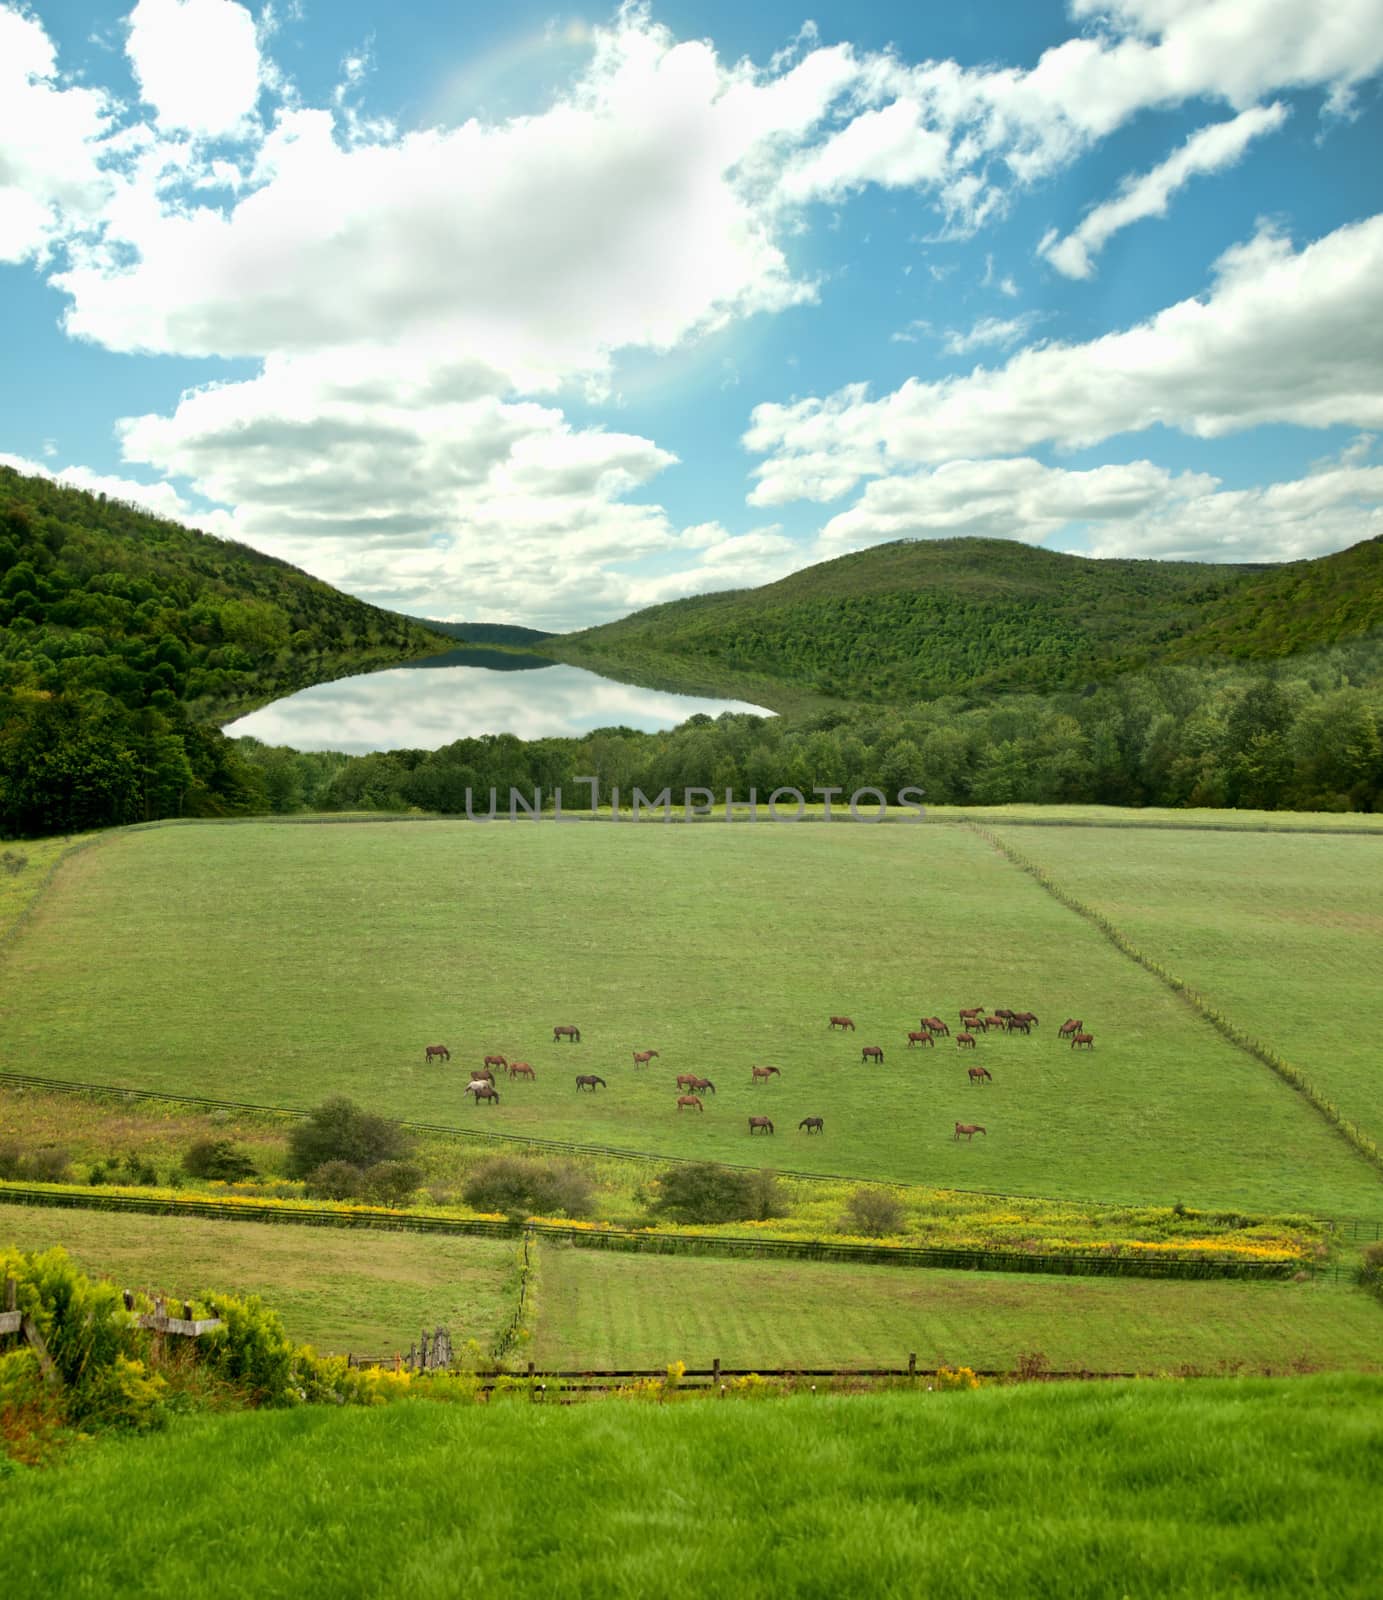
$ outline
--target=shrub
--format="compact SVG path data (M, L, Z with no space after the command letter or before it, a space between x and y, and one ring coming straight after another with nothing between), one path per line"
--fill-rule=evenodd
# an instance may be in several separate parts
M1367 1245L1363 1250L1357 1274L1359 1284L1379 1295L1383 1295L1383 1240Z
M0 864L9 875L14 876L22 872L28 864L28 858L24 853L6 849L0 857Z
M279 1316L254 1295L242 1299L219 1295L203 1297L223 1325L203 1336L198 1345L205 1362L227 1380L246 1391L254 1402L273 1405L293 1404L301 1398L297 1369L298 1352L286 1334Z
M19 1145L8 1143L0 1147L0 1179L52 1183L63 1182L68 1175L69 1159L67 1151L58 1147L48 1146L26 1153Z
M307 1194L313 1198L337 1200L360 1199L364 1187L365 1175L359 1167L342 1160L330 1160L315 1168L306 1178Z
M254 1162L245 1152L236 1150L231 1141L223 1139L201 1139L192 1144L182 1157L182 1169L187 1176L216 1181L236 1182L259 1176Z
M848 1198L845 1213L840 1224L841 1232L868 1237L880 1237L901 1232L905 1222L905 1210L899 1198L888 1190L866 1187L855 1188Z
M422 1171L416 1164L402 1161L386 1161L375 1164L361 1175L361 1195L374 1204L392 1207L403 1207L408 1204L422 1181Z
M315 1109L309 1117L295 1126L289 1137L288 1175L295 1178L304 1178L328 1162L344 1162L364 1170L379 1163L403 1160L412 1153L412 1142L399 1124L385 1117L367 1112L345 1097L335 1097Z
M524 1157L498 1156L480 1163L469 1176L462 1193L467 1204L484 1211L500 1211L511 1217L552 1216L582 1217L591 1214L594 1188L585 1173L569 1163L549 1162Z
M746 1220L761 1220L790 1213L778 1182L773 1173L736 1171L711 1163L692 1163L666 1170L659 1179L659 1193L649 1206L651 1214L690 1224L710 1224Z

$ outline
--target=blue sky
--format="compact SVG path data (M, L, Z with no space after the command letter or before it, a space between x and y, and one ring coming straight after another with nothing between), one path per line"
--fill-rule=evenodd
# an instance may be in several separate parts
M556 11L547 6L141 0L110 4L0 2L0 459L129 498L280 555L366 598L424 615L576 626L691 592L754 583L888 538L984 534L1099 555L1270 561L1322 554L1383 532L1383 184L1383 0L1048 0L974 0L962 6L677 3Z

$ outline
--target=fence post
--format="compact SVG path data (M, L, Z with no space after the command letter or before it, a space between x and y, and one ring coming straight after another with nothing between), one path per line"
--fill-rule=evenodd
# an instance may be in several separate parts
M915 1352L910 1352L908 1359L908 1376L913 1379L916 1375L916 1366L917 1358Z
M715 1357L713 1361L712 1376L713 1384L719 1384L721 1372L721 1362L719 1357Z

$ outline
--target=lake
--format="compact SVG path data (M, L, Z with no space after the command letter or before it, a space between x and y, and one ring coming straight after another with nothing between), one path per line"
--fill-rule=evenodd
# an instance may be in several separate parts
M243 716L223 728L228 737L252 736L266 744L358 754L401 748L434 750L462 738L509 732L523 739L579 736L600 727L625 726L647 731L671 728L700 712L713 717L728 711L772 716L766 709L743 702L677 694L620 683L586 670L532 656L482 650L459 650L405 666L341 679L307 688Z

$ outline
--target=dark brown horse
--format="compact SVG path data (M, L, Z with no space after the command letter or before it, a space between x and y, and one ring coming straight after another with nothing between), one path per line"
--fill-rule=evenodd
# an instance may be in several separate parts
M1030 1012L1021 1012L1013 1014L1012 1020L1017 1023L1032 1026L1039 1026L1039 1019L1035 1014Z
M428 1045L425 1049L425 1061L430 1062L434 1059L441 1059L450 1062L450 1051L444 1044Z
M921 1018L923 1026L935 1035L950 1036L949 1026L937 1016Z
M1021 1016L1015 1015L1008 1020L1007 1031L1011 1032L1020 1032L1026 1035L1030 1035L1031 1029L1031 1023Z
M760 1081L766 1081L773 1076L781 1076L781 1070L775 1066L753 1066L751 1077L751 1086Z
M1003 1024L996 1018L978 1015L966 1020L967 1029L980 1031L987 1034L991 1026L1002 1028Z
M1014 1013L1011 1009L997 1008L993 1011L993 1015L1006 1021L1013 1017Z
M882 1047L876 1046L867 1046L862 1048L861 1056L862 1062L874 1060L881 1064L885 1061Z
M934 1047L934 1040L930 1031L909 1031L907 1035L908 1044L910 1048L918 1044L922 1044L929 1047Z
M580 1042L581 1036L579 1028L571 1025L564 1025L553 1028L553 1042L559 1042L563 1037L572 1042Z
M1093 1035L1085 1032L1076 1032L1071 1041L1071 1048L1082 1046L1086 1048L1093 1048Z
M962 1023L967 1025L984 1013L984 1006L972 1008L964 1008L959 1011L959 1017Z
M576 1077L576 1087L579 1092L584 1087L594 1092L597 1086L604 1087L608 1086L603 1078L593 1074L581 1074Z
M804 1129L809 1133L824 1133L824 1118L820 1116L810 1116L803 1119L799 1124L799 1131Z
M479 1069L473 1069L472 1074L472 1080L482 1080L494 1083L494 1072L488 1065Z
M535 1080L534 1068L527 1062L513 1062L508 1065L508 1074L511 1080L520 1077L530 1080Z
M766 1116L751 1116L748 1118L749 1130L751 1136L758 1131L763 1131L769 1134L774 1134L774 1123Z
M1061 1026L1059 1030L1059 1037L1067 1037L1082 1030L1084 1025L1082 1019L1068 1018Z
M969 1032L963 1032L956 1035L956 1043L959 1048L974 1048L976 1044L975 1038Z
M983 1066L973 1066L967 1069L970 1082L992 1081L992 1076L988 1069Z
M972 1142L974 1133L987 1134L986 1129L980 1125L973 1125L956 1122L955 1126L954 1138L958 1140L964 1135Z
M473 1079L467 1086L466 1093L473 1093L477 1106L482 1100L498 1104L500 1098L499 1093L492 1081L481 1079Z
M855 1024L851 1018L843 1016L832 1016L829 1021L829 1025L831 1029L839 1028L843 1030L847 1029L851 1031L855 1031Z
M634 1064L636 1067L646 1065L654 1058L659 1057L659 1052L656 1050L649 1050L641 1052L634 1052L633 1055Z
M704 1112L704 1104L698 1096L693 1094L678 1096L677 1105L679 1112L690 1107L694 1107L700 1112Z
M680 1089L689 1089L699 1093L708 1090L715 1094L715 1087L711 1080L694 1074L684 1074L677 1077L676 1086Z
M487 1069L496 1067L501 1068L507 1067L507 1059L502 1055L487 1055L484 1059L484 1067Z

